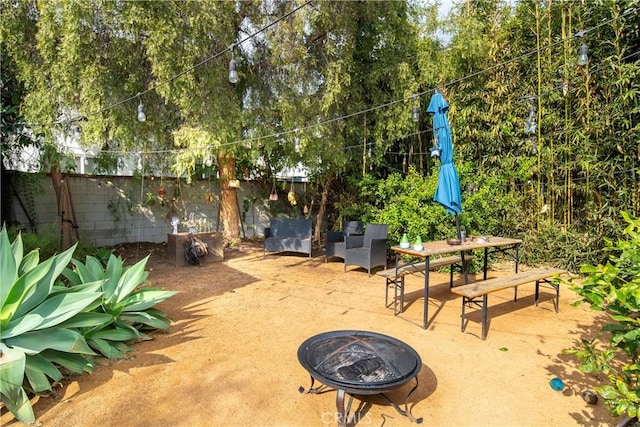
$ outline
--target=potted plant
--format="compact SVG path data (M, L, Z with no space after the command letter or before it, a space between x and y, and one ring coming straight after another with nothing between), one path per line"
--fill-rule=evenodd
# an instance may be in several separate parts
M420 236L417 236L417 237L414 243L413 249L417 251L422 251L423 249L423 243Z
M400 247L406 249L410 247L410 243L408 237L406 233L404 233L400 241Z

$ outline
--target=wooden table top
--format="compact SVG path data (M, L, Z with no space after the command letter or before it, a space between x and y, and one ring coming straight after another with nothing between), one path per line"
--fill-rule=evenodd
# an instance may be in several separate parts
M424 257L449 253L502 246L508 246L521 244L523 240L494 236L485 236L479 237L474 236L466 238L467 240L458 245L449 245L446 240L438 241L434 241L423 243L423 250L417 251L413 249L413 245L408 248L403 248L396 246L391 247L391 250L397 253L418 257Z

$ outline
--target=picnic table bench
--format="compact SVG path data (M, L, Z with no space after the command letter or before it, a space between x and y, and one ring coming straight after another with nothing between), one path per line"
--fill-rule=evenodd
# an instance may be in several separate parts
M377 272L377 274L385 278L386 282L385 287L385 306L389 308L388 298L389 288L394 287L394 311L396 315L404 311L404 275L417 273L426 271L426 261L414 263L407 263L402 265L397 268L391 268ZM435 270L442 267L448 266L452 266L450 273L450 287L453 287L453 276L454 266L463 264L461 255L454 255L452 256L444 257L430 260L429 265L429 270ZM473 259L473 255L469 254L464 256L464 262L468 264ZM398 301L398 291L400 294L400 301L399 299L400 310L397 309Z
M488 294L512 287L515 288L514 301L517 301L517 287L526 283L535 282L535 294L534 301L536 306L538 305L540 284L545 283L555 290L556 294L554 302L555 311L558 312L559 306L559 285L552 282L550 279L554 276L567 273L567 270L550 267L540 267L528 271L516 273L511 275L490 279L456 287L451 289L452 293L462 296L461 332L465 330L465 307L473 304L482 308L482 340L486 339L487 329Z

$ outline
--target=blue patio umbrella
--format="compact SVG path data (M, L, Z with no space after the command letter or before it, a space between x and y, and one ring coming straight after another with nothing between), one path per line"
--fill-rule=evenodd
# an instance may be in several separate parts
M462 210L460 184L456 168L453 162L453 146L450 127L447 116L449 105L442 95L436 90L430 101L427 112L433 116L433 129L436 145L440 152L441 165L439 171L437 188L434 196L434 200L443 206L448 213L455 215L456 225L458 236L460 239L460 228L458 215Z

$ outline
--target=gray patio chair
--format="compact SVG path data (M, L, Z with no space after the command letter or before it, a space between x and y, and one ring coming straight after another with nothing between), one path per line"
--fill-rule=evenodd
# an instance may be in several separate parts
M335 257L344 260L345 256L345 238L348 236L363 235L363 223L360 221L345 221L342 231L328 231L327 233L325 247L325 262L327 262L329 258Z
M387 244L388 224L366 224L364 236L350 236L345 238L345 243L346 247L344 260L345 266L345 272L348 265L355 265L367 269L369 275L371 275L371 270L376 267L381 266L386 268L387 258Z

